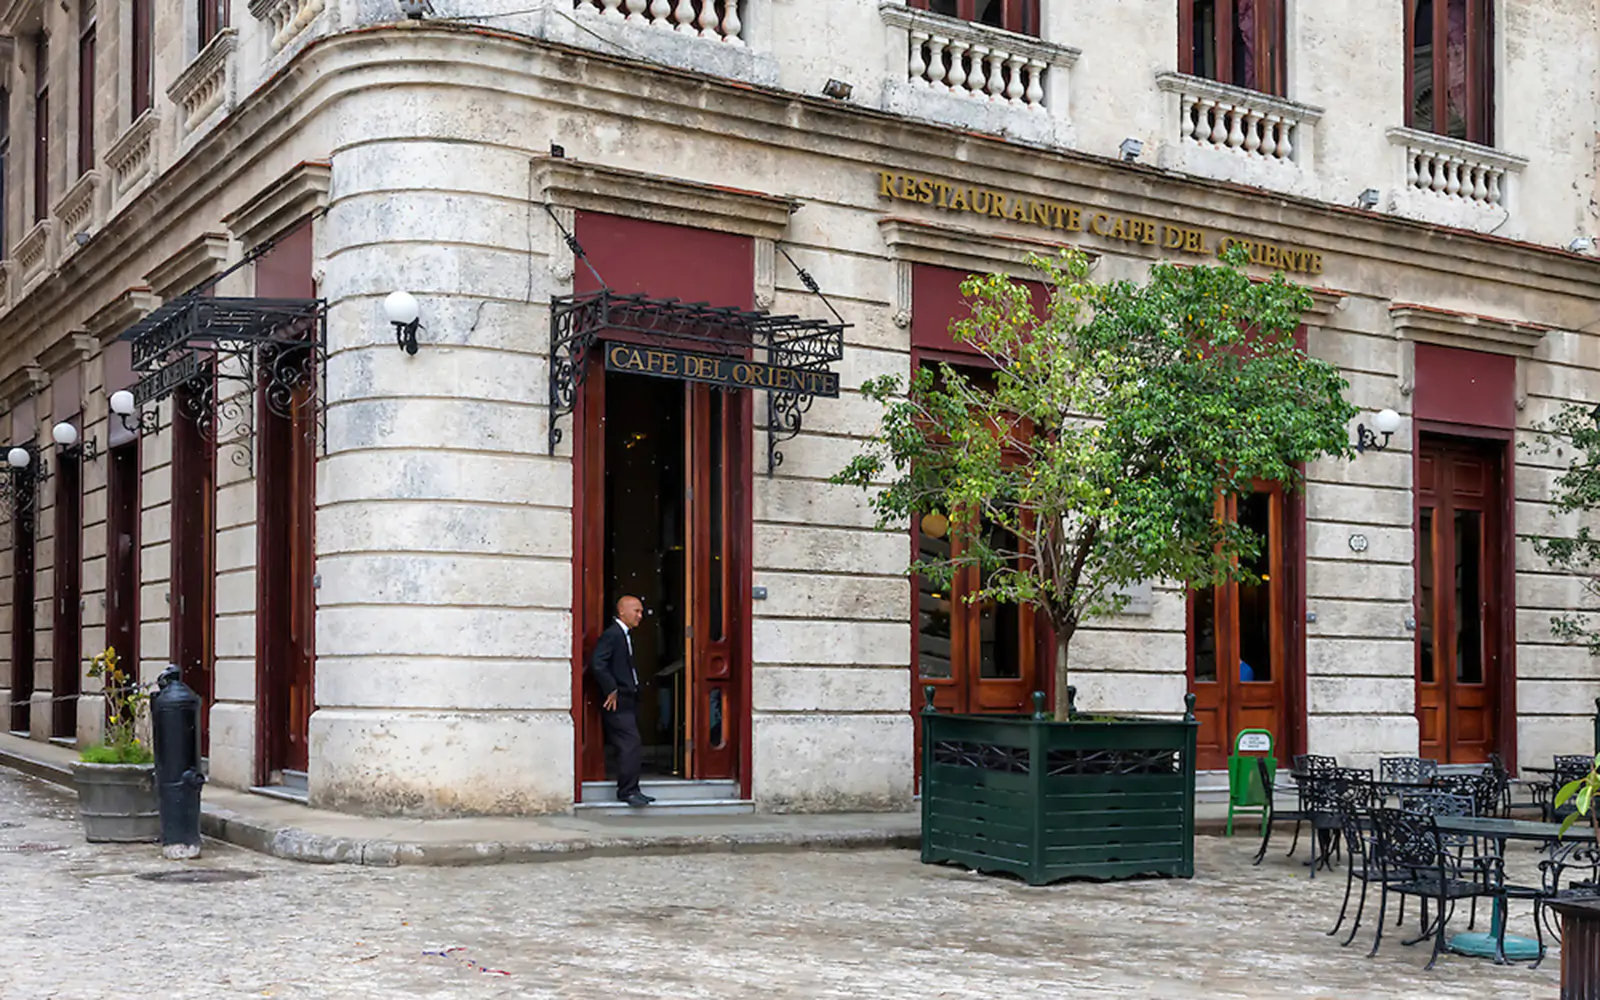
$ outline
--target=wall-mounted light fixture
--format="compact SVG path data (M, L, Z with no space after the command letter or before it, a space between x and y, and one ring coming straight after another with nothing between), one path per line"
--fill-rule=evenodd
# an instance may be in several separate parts
M853 91L853 85L847 82L830 78L823 87L822 91L823 95L832 99L841 100L849 99Z
M1124 139L1119 146L1119 150L1122 160L1126 162L1135 162L1143 152L1143 142L1136 138L1129 137Z
M100 454L97 440L93 438L81 443L78 429L69 422L63 421L54 425L52 429L52 437L64 455L78 458L83 461L94 461Z
M1588 252L1594 249L1596 244L1595 238L1591 236L1578 236L1568 243L1567 249L1573 253L1583 253Z
M1401 418L1395 410L1385 408L1374 415L1370 429L1364 424L1358 424L1357 431L1356 450L1363 453L1370 450L1385 450L1392 436L1400 428Z
M51 474L38 447L30 443L12 446L7 453L7 462L12 469L22 473L31 469L31 479L36 483L43 483L51 478Z
M1370 211L1376 208L1380 200L1380 192L1375 188L1366 188L1357 197L1357 205L1362 209Z
M420 326L419 307L416 298L407 291L398 290L389 294L384 301L383 308L387 319L395 329L398 346L409 355L414 355L418 352L417 332Z
M139 411L133 393L127 390L118 390L109 397L110 410L118 416L125 430L130 432L153 433L159 428L159 415L155 410Z

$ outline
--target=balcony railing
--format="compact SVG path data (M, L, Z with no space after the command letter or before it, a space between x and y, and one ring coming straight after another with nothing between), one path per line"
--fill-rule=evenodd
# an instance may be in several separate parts
M1391 143L1402 149L1405 157L1405 188L1484 207L1503 208L1507 199L1510 177L1527 165L1526 159L1490 148L1408 128L1395 127L1386 131Z
M912 8L900 3L880 3L881 19L890 26L906 31L907 81L912 87L961 96L991 104L1005 104L1039 110L1046 108L1050 91L1049 74L1057 67L1066 70L1074 63L1080 51L1027 36Z
M574 9L617 21L638 24L738 45L743 44L741 34L743 29L738 0L574 0Z
M1197 77L1176 73L1162 73L1156 78L1160 90L1177 95L1179 100L1178 137L1182 144L1232 152L1271 161L1298 162L1303 148L1309 148L1307 131L1322 117L1322 109Z

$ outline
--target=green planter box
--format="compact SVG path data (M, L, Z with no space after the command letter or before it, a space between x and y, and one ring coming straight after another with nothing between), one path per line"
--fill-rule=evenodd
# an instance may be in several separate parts
M982 872L1010 872L1037 886L1069 878L1120 879L1143 875L1193 877L1195 754L1197 728L1190 694L1183 720L1120 718L1113 721L1050 721L1040 711L1031 716L955 715L923 710L922 858L925 863L954 862Z

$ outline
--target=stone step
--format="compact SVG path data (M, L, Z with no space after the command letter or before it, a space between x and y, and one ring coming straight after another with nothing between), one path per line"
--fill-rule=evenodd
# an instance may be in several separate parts
M576 803L575 810L584 817L605 816L624 816L644 818L667 816L713 816L750 815L754 813L754 803L748 800L730 799L663 799L646 807L634 808L613 799Z
M308 791L303 788L298 788L288 785L273 785L269 786L256 786L249 789L253 793L272 798L293 802L304 805L308 803Z
M691 780L672 778L647 778L640 782L642 792L663 802L670 800L678 801L739 800L738 782L731 780ZM583 803L615 804L615 783L610 781L600 782L583 782L582 795Z

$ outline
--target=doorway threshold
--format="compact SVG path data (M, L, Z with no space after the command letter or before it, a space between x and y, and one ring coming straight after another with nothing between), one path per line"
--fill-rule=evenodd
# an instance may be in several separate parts
M585 816L709 816L748 815L754 813L754 802L739 798L738 782L731 780L695 780L675 778L645 778L639 783L643 793L657 800L647 807L631 807L616 799L615 783L610 781L583 782L582 801L575 803L575 813Z
M265 796L304 805L308 803L308 780L305 772L285 769L281 774L279 783L250 787L251 792Z

